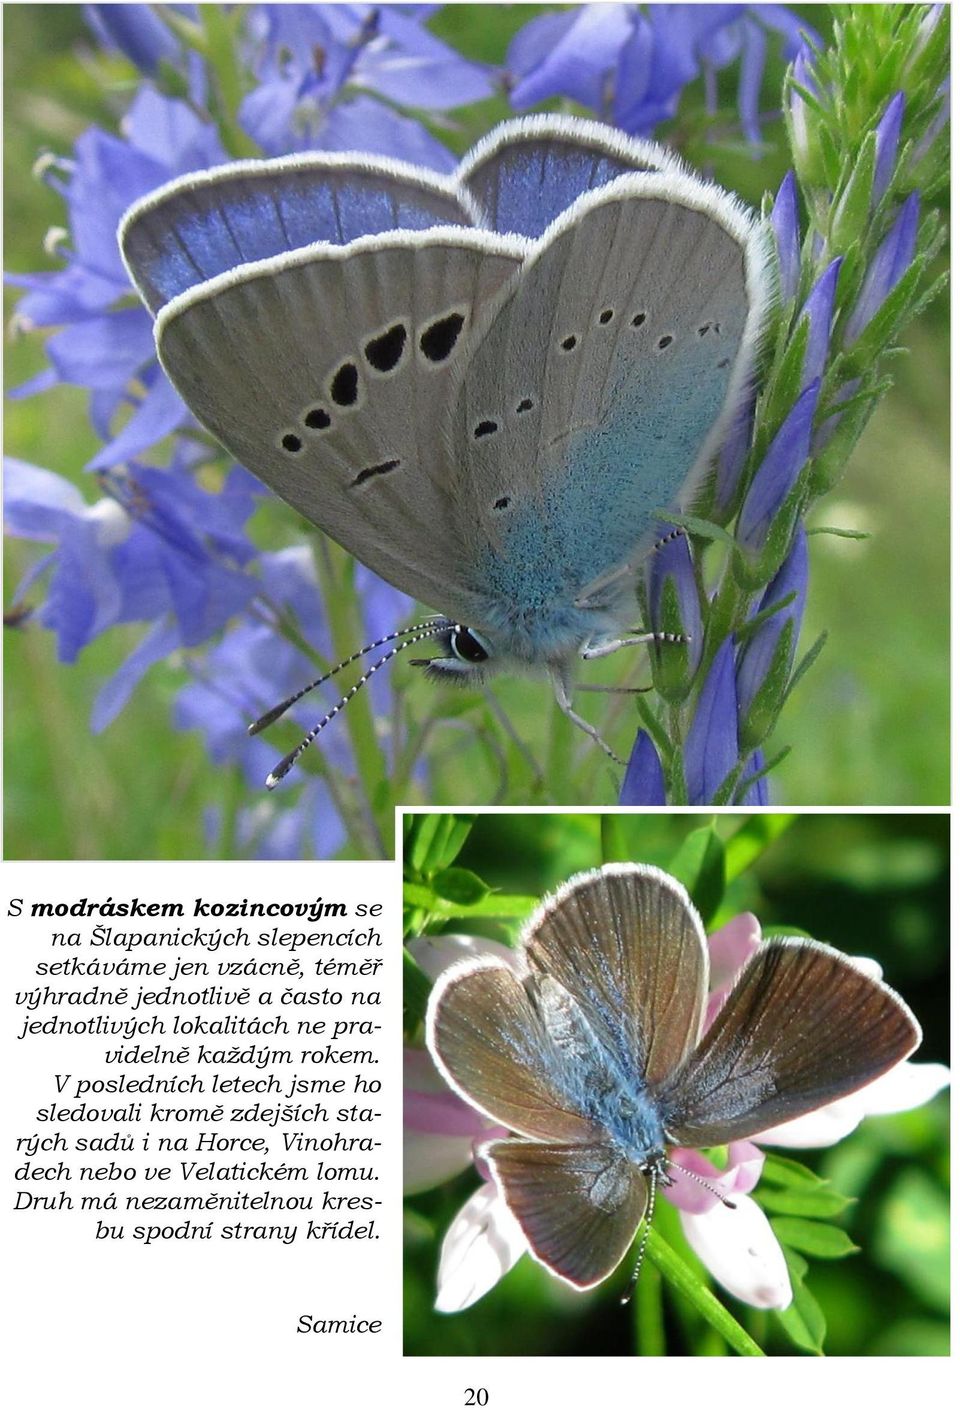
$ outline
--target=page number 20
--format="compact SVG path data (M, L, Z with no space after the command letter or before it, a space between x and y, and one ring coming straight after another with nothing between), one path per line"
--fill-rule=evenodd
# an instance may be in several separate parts
M485 1407L488 1405L489 1397L488 1391L484 1388L466 1388L464 1404L467 1407Z

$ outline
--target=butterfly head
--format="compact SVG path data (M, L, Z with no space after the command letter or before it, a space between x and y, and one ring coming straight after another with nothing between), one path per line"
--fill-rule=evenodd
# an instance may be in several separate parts
M442 654L429 658L417 658L412 663L423 668L427 676L433 679L464 685L481 683L496 658L496 654L488 638L474 628L449 620L446 630L439 632L434 639Z

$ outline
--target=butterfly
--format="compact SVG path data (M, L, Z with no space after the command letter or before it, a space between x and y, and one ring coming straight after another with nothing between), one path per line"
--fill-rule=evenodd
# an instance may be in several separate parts
M576 875L541 904L521 935L517 967L489 957L459 963L443 974L432 991L426 1020L427 1046L445 1079L468 1103L517 1136L489 1141L479 1150L538 1261L578 1290L590 1289L612 1273L651 1214L658 1184L671 1184L669 1148L714 1146L750 1137L857 1090L910 1054L922 1038L916 1020L898 995L832 948L808 939L770 939L745 965L717 1016L704 1033L709 958L702 921L681 884L656 867L623 863Z
M120 223L119 240L126 267L154 319L158 354L165 372L198 420L275 492L380 576L440 614L362 648L341 666L385 645L387 650L266 781L272 788L369 676L413 643L432 641L440 654L418 662L434 680L478 683L493 670L545 672L564 713L616 757L572 703L574 664L657 636L634 631L637 568L653 546L660 511L688 506L747 387L770 288L762 229L731 194L696 176L667 149L573 118L537 117L504 122L474 148L450 177L392 160L331 152L235 163L177 179L138 201ZM250 731L263 729L339 667L260 718Z

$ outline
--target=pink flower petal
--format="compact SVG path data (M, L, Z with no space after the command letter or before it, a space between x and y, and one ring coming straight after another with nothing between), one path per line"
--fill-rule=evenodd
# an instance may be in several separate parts
M704 1021L704 1031L709 1029L727 998L742 967L762 945L762 933L759 921L750 913L740 913L708 938L708 949L710 962L709 991Z
M681 1223L691 1247L718 1283L734 1296L753 1307L784 1310L792 1301L792 1292L783 1252L763 1211L749 1196L740 1195L733 1210L717 1204L708 1212L701 1214L680 1213Z
M950 1083L949 1069L940 1063L927 1064L904 1061L856 1093L827 1104L813 1112L755 1135L754 1141L790 1148L819 1148L835 1144L855 1129L866 1116L887 1114L912 1109L925 1103Z
M443 934L422 936L407 941L407 948L422 970L434 981L451 965L460 961L490 955L514 967L519 967L519 956L515 950L499 942L482 937Z
M759 920L752 913L740 913L707 938L710 963L709 988L713 990L730 987L738 972L760 947L762 943L762 932Z
M438 1312L449 1313L462 1311L487 1293L510 1270L528 1247L519 1225L492 1183L484 1183L467 1202L454 1219L443 1241L438 1277L438 1290L435 1307Z
M403 1190L405 1194L416 1194L433 1188L460 1174L469 1167L473 1159L473 1138L465 1136L449 1136L407 1131L403 1143Z
M725 1198L752 1190L759 1181L764 1161L763 1153L749 1141L739 1141L729 1145L727 1165L721 1171L698 1151L687 1149L675 1149L670 1152L669 1176L675 1182L671 1185L658 1187L663 1197L682 1211L699 1215L715 1208L718 1203L718 1196L698 1181L688 1178L683 1171L691 1171L709 1184Z

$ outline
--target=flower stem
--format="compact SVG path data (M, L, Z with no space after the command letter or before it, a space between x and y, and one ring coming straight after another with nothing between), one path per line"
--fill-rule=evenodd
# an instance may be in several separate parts
M663 1310L662 1276L654 1267L648 1267L640 1278L634 1291L634 1304L637 1354L643 1356L662 1356L666 1354L666 1340Z

